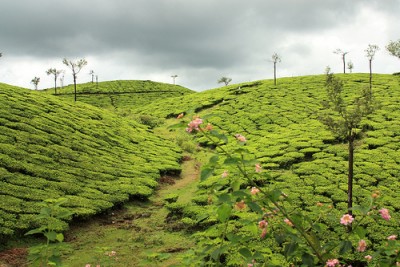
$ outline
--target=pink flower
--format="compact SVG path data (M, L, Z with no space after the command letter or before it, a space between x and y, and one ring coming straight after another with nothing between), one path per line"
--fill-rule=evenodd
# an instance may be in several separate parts
M357 251L360 252L364 252L366 249L367 245L365 240L360 240L358 244Z
M372 256L371 255L367 255L364 257L367 261L371 261L372 260Z
M207 131L211 131L213 128L213 127L209 122L205 128Z
M246 138L240 134L236 134L235 136L238 141L242 142L246 142Z
M293 224L289 219L285 218L284 221L286 224L292 227L295 226Z
M260 164L255 164L255 172L260 173L261 172L262 168Z
M260 229L263 229L267 227L268 226L268 222L264 220L260 221L258 224Z
M387 238L389 240L396 240L397 239L397 235L392 235Z
M261 235L260 236L261 239L265 238L265 237L267 233L267 228L264 228L262 231Z
M255 195L261 191L257 188L255 187L252 187L250 193L253 195Z
M177 119L180 119L184 117L184 113L180 113L177 117Z
M385 220L390 220L391 217L388 210L389 209L383 208L380 210L379 210L381 217Z
M340 264L339 260L337 259L330 259L326 262L326 266L329 267L334 267Z
M224 171L221 175L222 178L226 178L229 174L230 173L226 170L224 170Z
M352 215L348 214L344 214L346 215L343 215L340 221L341 224L346 225L351 224L353 222L354 218L353 219Z
M242 210L246 208L247 206L244 201L243 199L242 201L238 202L235 203L235 208L239 210Z
M186 128L186 131L190 133L191 132L194 130L200 130L199 125L203 123L203 120L197 117L188 124L188 128Z
M86 264L85 267L91 267L91 264Z

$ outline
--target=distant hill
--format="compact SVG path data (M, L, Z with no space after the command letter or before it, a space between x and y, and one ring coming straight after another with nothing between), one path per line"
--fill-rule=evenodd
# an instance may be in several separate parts
M190 94L195 92L182 86L165 83L156 82L148 80L119 80L115 81L110 81L94 83L77 84L77 100L83 102L102 108L113 109L121 109L129 107L137 107L148 104L161 99L167 99L171 97L180 96ZM74 85L68 85L61 89L57 87L57 97L65 99L69 99L73 101L74 97ZM41 91L50 94L55 94L54 88L52 88Z
M34 224L34 215L40 211L41 203L44 199L64 197L69 200L65 207L74 213L74 217L87 217L105 210L117 203L123 202L133 197L146 198L151 195L160 175L170 172L176 173L180 171L179 161L181 157L181 151L176 145L151 133L144 125L118 117L111 113L81 102L75 103L37 92L0 83L0 236L8 235L31 228ZM65 227L65 223L59 222L60 228Z

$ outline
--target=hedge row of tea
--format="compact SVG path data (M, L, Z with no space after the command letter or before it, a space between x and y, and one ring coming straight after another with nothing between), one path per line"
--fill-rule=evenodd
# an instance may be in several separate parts
M34 217L41 210L41 202L46 199L64 197L69 200L65 207L74 213L74 217L85 217L98 213L111 207L116 203L121 203L132 197L146 198L152 193L160 174L171 171L180 171L179 161L181 156L181 151L176 145L160 138L149 132L145 126L134 122L129 122L95 107L82 103L71 103L36 92L3 84L0 84L0 235L8 235L33 227ZM62 222L58 222L60 227L66 226Z
M338 227L340 215L347 212L347 144L340 141L318 120L322 108L321 101L327 98L324 85L325 75L279 79L276 87L269 81L260 81L248 84L234 85L197 94L184 96L171 103L165 102L147 106L141 110L149 113L151 109L155 115L166 117L175 116L190 109L199 111L199 116L213 115L207 120L231 137L225 149L232 150L238 147L234 135L241 134L248 138L245 146L262 166L264 170L270 173L271 177L266 180L259 181L260 186L268 186L282 189L293 201L293 208L300 208L318 215L316 203L320 202L327 206L331 205L336 208L332 218L330 227ZM367 220L370 240L379 243L390 234L398 234L400 202L398 191L400 184L400 78L392 75L373 75L373 93L380 106L378 110L364 120L362 124L365 134L358 139L355 154L355 166L354 197L355 203L361 203L376 190L381 192L380 203L391 211L393 219L389 222L381 221L378 225ZM221 179L221 175L226 168L234 178L237 172L232 166L225 166L216 170L212 176L200 184L198 195L194 200L193 206L183 207L183 212L188 218L183 221L194 223L196 216L207 214L207 198L212 186L218 184L222 187L229 179ZM369 76L364 74L339 75L345 82L344 94L346 100L354 99L363 86L368 86ZM198 135L197 141L205 146L210 142ZM246 187L245 181L242 187Z
M139 107L151 103L160 99L168 99L172 97L180 96L193 93L193 91L178 85L155 82L148 80L118 80L105 82L78 84L77 87L77 100L83 102L99 107L116 110L117 109L124 109L130 107ZM74 85L69 85L61 89L57 88L57 96L64 99L74 100ZM56 90L50 88L44 91L49 94L54 94Z

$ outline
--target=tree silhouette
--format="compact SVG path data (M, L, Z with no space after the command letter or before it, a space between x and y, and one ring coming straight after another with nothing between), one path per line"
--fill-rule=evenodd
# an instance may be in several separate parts
M354 154L355 142L361 131L360 126L362 118L372 113L375 109L372 94L368 87L363 88L360 96L356 97L352 103L346 103L342 96L343 86L343 81L333 75L328 67L326 74L326 81L325 85L328 99L322 103L324 109L324 113L320 115L319 120L329 128L329 129L338 139L347 141L348 145L348 213L352 215L353 189L353 176Z
M281 62L281 60L280 56L276 53L275 52L272 56L272 61L274 64L274 84L276 87L276 64L279 62Z
M96 73L92 70L91 69L89 73L91 76L91 82L94 83L94 73Z
M370 72L369 80L370 90L372 90L372 61L374 58L375 54L379 49L380 48L376 45L373 45L369 44L367 49L363 50L366 52L366 57L368 58L369 62L369 74Z
M390 41L388 45L386 47L387 51L392 55L400 59L400 38L397 42L393 41Z
M349 61L347 64L347 68L348 68L350 73L352 73L352 69L354 68L354 63L353 65L352 61Z
M38 89L38 85L40 81L40 77L34 77L31 81L32 84L34 84L35 88L36 91Z
M233 79L224 76L222 77L218 80L218 83L224 83L226 87L232 80Z
M54 82L55 96L57 93L57 79L62 72L64 71L62 70L58 70L55 68L51 68L46 71L47 76L48 75L54 75Z
M65 58L63 60L63 64L64 64L72 70L73 79L74 83L74 101L76 102L77 97L76 94L76 85L77 75L86 64L87 66L87 62L85 59L81 59L75 62L72 61Z
M350 52L345 52L340 49L335 49L337 50L333 51L333 53L341 55L343 64L343 73L346 73L346 69L345 56Z

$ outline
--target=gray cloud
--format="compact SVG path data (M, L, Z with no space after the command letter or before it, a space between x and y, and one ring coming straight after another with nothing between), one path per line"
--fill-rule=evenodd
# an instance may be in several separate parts
M143 75L149 70L154 77L158 73L183 70L210 74L210 69L218 72L245 73L253 71L256 65L266 65L265 61L274 52L278 50L286 54L287 63L297 60L299 56L315 56L316 44L309 46L308 40L330 32L340 35L339 31L354 23L363 8L370 8L385 15L391 23L398 22L399 6L397 0L380 1L376 0L354 0L350 1L324 0L282 0L278 1L252 0L248 1L230 0L137 0L133 1L123 0L90 0L86 1L74 0L65 1L57 0L3 0L0 19L0 37L0 48L5 56L23 57L27 56L35 58L39 61L67 57L77 58L88 57L103 59L113 57L113 62L121 67L139 69ZM387 25L389 34L399 34L395 25ZM110 66L109 74L119 66ZM388 36L388 39L396 39L396 36Z

